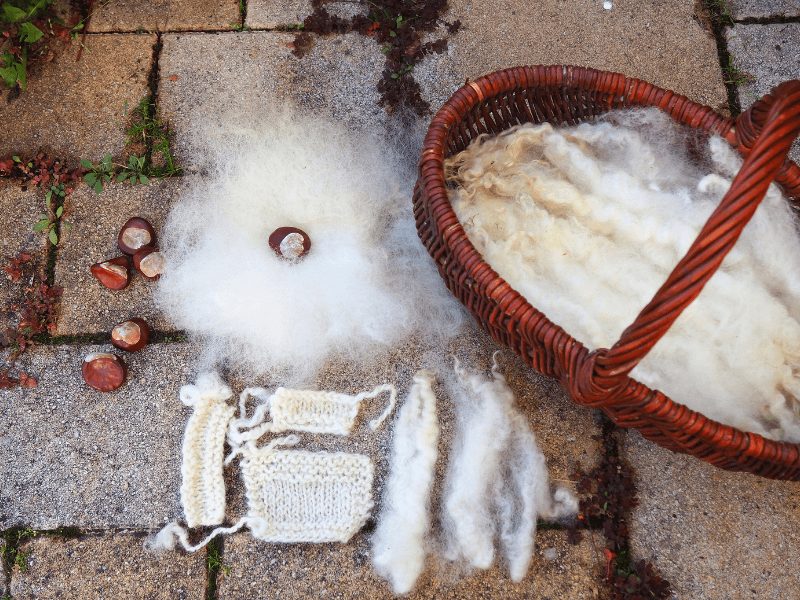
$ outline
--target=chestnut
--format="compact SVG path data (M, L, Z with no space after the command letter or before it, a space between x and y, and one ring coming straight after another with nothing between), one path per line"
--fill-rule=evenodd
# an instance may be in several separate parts
M308 253L311 247L311 241L309 235L300 229L292 227L278 227L269 237L268 243L278 256L285 259L294 261L299 259Z
M136 252L133 256L133 266L146 278L152 280L158 279L163 272L165 260L163 254L159 251L151 246L145 246Z
M118 248L125 254L132 255L145 246L151 246L155 245L156 239L155 232L151 224L145 219L138 217L131 217L123 226L118 235Z
M140 318L132 318L132 319L119 323L112 329L111 336L111 341L114 346L122 350L133 352L140 350L149 342L150 329L146 322Z
M130 258L126 256L120 256L91 266L90 270L93 276L99 280L101 284L110 289L115 290L121 290L128 286L130 279Z
M100 352L87 355L84 359L82 367L82 376L87 385L99 391L104 392L112 391L118 388L124 383L127 372L126 366L122 359L113 354Z

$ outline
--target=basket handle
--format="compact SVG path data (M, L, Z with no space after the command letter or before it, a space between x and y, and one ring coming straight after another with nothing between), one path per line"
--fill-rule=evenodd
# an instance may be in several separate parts
M746 146L744 163L721 202L709 218L691 247L647 306L643 309L610 350L600 349L590 353L580 371L576 382L579 393L587 399L605 397L626 384L628 375L667 331L682 312L699 294L732 248L764 197L769 186L779 173L794 176L797 168L786 159L792 143L800 131L800 79L782 83L737 119L737 139Z

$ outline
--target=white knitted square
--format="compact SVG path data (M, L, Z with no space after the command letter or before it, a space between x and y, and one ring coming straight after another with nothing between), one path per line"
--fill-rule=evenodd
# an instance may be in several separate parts
M248 502L248 525L255 537L268 542L346 542L363 527L373 506L372 487L374 469L371 460L365 455L344 453L312 452L300 450L276 450L266 447L246 450L241 464Z

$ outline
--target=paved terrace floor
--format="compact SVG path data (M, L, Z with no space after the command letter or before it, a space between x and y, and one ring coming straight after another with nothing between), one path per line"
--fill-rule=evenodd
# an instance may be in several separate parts
M134 187L113 183L100 196L82 185L65 200L60 239L55 249L32 228L44 206L43 191L0 179L0 256L11 257L23 250L34 255L63 295L52 335L22 355L17 366L38 378L38 387L0 390L0 526L17 560L0 571L0 597L16 600L58 598L167 598L245 600L260 598L389 598L390 590L371 568L368 531L360 533L347 545L268 545L241 532L207 551L153 556L142 551L144 536L180 515L180 444L188 410L178 402L177 389L192 378L196 349L152 306L151 286L139 278L121 294L102 289L88 274L87 265L112 255L116 231L132 215L144 216L160 228L186 177L196 177L188 167L182 175ZM305 0L161 0L150 2L115 0L97 9L89 22L80 60L76 60L77 43L31 69L28 90L18 95L5 92L0 107L0 155L31 155L41 148L75 166L79 158L97 160L107 153L119 158L138 151L125 137L131 109L151 95L159 116L175 131L172 143L178 162L188 161L187 137L195 119L208 110L248 111L275 96L341 120L352 127L380 130L392 117L379 105L377 88L386 60L375 40L355 34L311 35L304 57L294 55L295 28L313 9ZM692 0L616 0L608 11L601 0L451 0L443 20L462 22L443 53L428 56L412 71L426 101L436 108L464 81L495 69L522 64L568 63L619 71L670 88L724 112L734 114L782 80L800 77L800 2L796 0L720 0L707 3L718 17L713 26L703 3ZM640 502L629 517L632 558L650 560L670 583L677 599L800 598L800 485L729 473L656 447L634 432L616 431L612 437L633 472ZM499 567L457 578L443 566L427 568L411 598L607 598L603 531L589 530L573 545L565 528L541 527L534 560L526 580L514 585ZM540 440L554 479L569 482L577 466L587 470L607 459L598 415L572 404L560 387L525 368L508 350L500 355L513 387ZM157 328L156 343L129 359L131 378L119 391L103 395L86 389L80 378L80 361L90 351L109 348L107 332L116 322L133 315L143 316ZM391 378L405 391L424 353L424 345L411 342L389 361L371 365L332 365L316 382L324 389L359 390ZM389 433L371 436L363 426L340 447L368 453L376 461L379 486L385 475ZM485 360L496 347L482 333L468 330L456 350ZM20 302L23 285L1 278L0 303ZM242 510L242 492L233 471L228 476L231 518ZM367 2L330 2L327 9L340 15L369 10ZM442 398L442 420L447 440L452 404ZM0 314L0 325L13 327L20 316L11 311Z

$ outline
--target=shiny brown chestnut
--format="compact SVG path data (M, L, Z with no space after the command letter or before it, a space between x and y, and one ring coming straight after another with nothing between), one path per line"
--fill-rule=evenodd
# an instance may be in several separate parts
M82 375L86 384L95 389L102 392L107 392L112 391L118 388L124 383L127 373L127 367L122 359L114 354L98 352L87 355L84 359L82 367Z
M89 268L92 274L101 284L110 289L115 290L121 290L128 286L130 279L130 258L126 256L122 256L95 264Z
M156 242L155 230L148 221L140 217L132 217L123 226L118 235L118 246L121 251L128 255L133 255L140 249L146 246L154 246Z
M112 329L111 336L111 341L114 346L122 350L133 352L141 350L149 341L150 333L150 329L146 322L140 318L133 318L118 324Z
M133 256L133 266L146 278L152 280L158 279L163 272L165 262L164 255L154 247L150 246L145 246L136 252Z
M279 227L270 235L268 241L270 246L279 257L292 261L300 259L308 253L311 247L311 241L309 235L300 229L292 227Z

